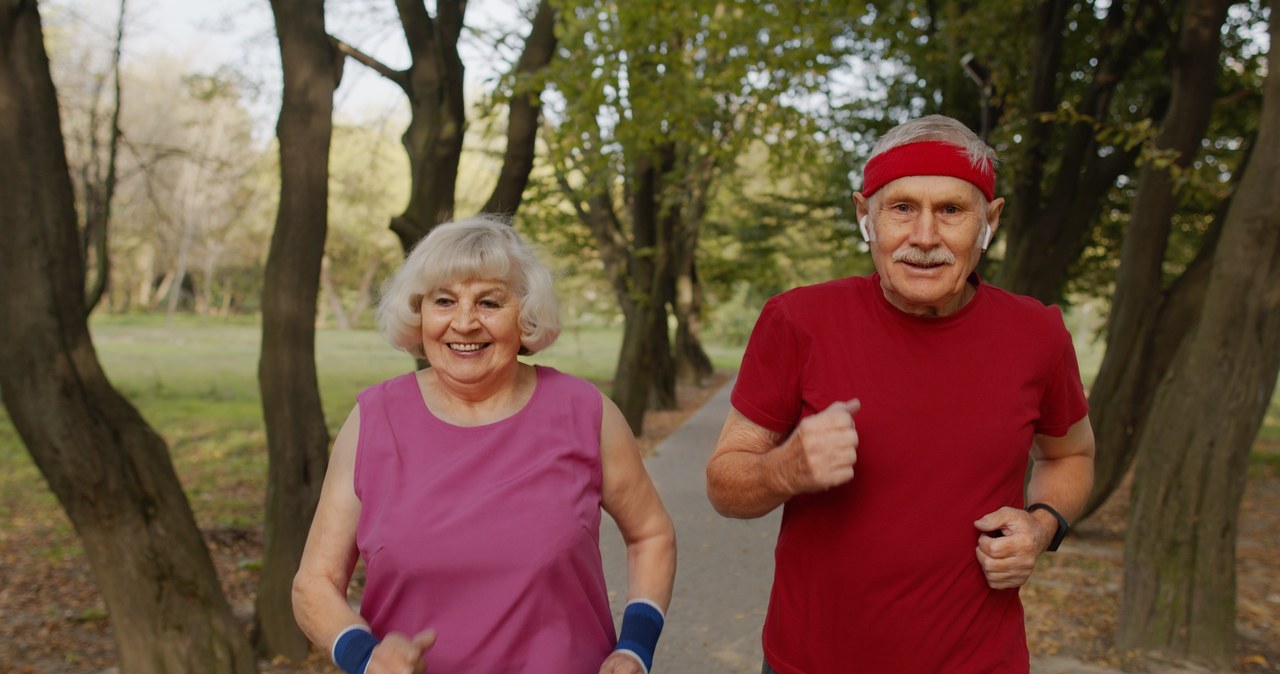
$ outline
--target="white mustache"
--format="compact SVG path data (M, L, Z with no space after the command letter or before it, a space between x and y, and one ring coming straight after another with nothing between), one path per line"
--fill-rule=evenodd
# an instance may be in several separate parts
M925 266L934 265L953 265L956 261L954 254L943 247L937 247L926 250L911 246L904 246L894 251L891 259L895 262L905 262L909 264Z

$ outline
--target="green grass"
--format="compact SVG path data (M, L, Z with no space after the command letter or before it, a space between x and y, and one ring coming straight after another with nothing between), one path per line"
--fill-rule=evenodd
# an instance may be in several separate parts
M91 330L98 355L111 382L130 399L168 444L179 477L202 527L249 527L260 520L267 463L266 441L257 380L260 327L255 320L179 316L169 325L162 316L125 315L94 318ZM320 330L317 335L317 368L325 420L332 437L350 412L358 390L414 368L413 359L389 346L376 331ZM0 409L0 521L4 527L31 524L55 533L70 533L69 526L9 420ZM621 329L600 327L567 328L554 346L527 361L551 366L588 379L606 388L615 369ZM717 368L736 369L741 347L708 346ZM55 545L41 554L61 557L66 551Z
M98 317L90 324L95 344L107 375L167 441L176 468L201 526L252 526L260 520L267 455L257 379L260 327L254 320L231 320L181 316L170 325L160 316L129 316ZM410 370L414 364L408 356L390 348L375 331L320 330L317 336L317 364L324 413L331 435L336 433L362 388ZM4 411L0 411L0 539L8 527L31 524L54 534L70 534L70 528ZM567 327L556 344L528 361L549 365L593 381L606 390L615 369L621 330L616 327ZM1273 397L1252 458L1254 468L1274 473L1280 472L1280 397ZM736 370L742 353L742 347L707 345L717 369ZM1100 356L1100 343L1078 343L1083 377L1090 382ZM63 557L68 552L53 541L40 554Z

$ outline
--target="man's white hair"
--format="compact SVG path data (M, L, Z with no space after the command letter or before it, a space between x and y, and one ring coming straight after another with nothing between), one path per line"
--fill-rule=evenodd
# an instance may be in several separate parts
M976 168L987 162L994 171L999 159L994 150L974 132L958 120L942 115L934 114L911 120L894 127L884 134L874 146L869 159L896 147L918 142L935 141L946 143L961 148Z

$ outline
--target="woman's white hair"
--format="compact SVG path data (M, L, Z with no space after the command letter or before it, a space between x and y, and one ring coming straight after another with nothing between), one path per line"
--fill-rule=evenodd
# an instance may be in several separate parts
M519 298L519 323L521 330L521 354L533 354L550 346L560 334L559 308L550 272L539 260L533 248L503 219L489 215L479 215L463 220L439 225L413 247L401 267L384 285L376 316L379 329L392 345L420 359L425 357L421 333L421 304L425 294L455 282L473 279L495 279L503 281Z

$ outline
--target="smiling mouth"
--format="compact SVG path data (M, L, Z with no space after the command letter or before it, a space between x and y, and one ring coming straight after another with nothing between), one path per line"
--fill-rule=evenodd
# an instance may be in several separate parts
M487 347L489 343L449 343L448 348L453 351L464 353L472 353L477 352Z
M906 261L902 262L906 265L916 269L929 270L948 265L944 262L925 262L925 263Z

